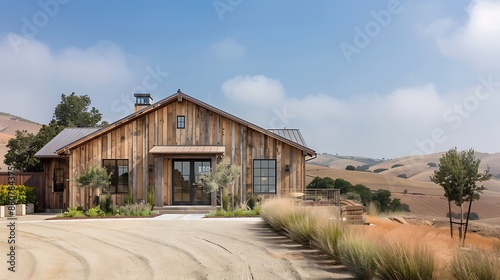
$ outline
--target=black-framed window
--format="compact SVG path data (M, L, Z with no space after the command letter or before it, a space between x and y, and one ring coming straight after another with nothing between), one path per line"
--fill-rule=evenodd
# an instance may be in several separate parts
M186 128L185 127L185 116L177 116L177 128L182 129Z
M276 192L276 159L253 159L253 193L270 193L275 194Z
M107 172L111 174L111 182L108 188L110 193L128 193L129 189L128 170L128 159L103 159L103 165Z
M64 190L64 169L62 168L55 168L54 171L53 180L54 182L53 187L53 191L56 192L63 192Z

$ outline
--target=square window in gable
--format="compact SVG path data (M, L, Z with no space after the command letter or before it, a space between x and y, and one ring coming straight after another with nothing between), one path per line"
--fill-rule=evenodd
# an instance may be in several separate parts
M185 116L177 116L177 128L180 129L184 129L185 127Z

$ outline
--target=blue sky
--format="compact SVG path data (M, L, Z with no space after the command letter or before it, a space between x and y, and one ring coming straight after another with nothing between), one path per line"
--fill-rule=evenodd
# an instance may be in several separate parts
M61 94L74 92L89 95L106 120L112 122L132 111L132 92L147 91L157 101L174 93L178 89L199 99L266 128L284 127L301 129L309 146L319 152L386 158L415 154L439 152L457 146L461 149L472 148L484 152L498 152L499 123L496 111L500 104L500 0L399 1L265 1L253 0L165 1L99 1L41 0L37 1L0 1L0 93L3 99L0 109L41 123L48 123Z

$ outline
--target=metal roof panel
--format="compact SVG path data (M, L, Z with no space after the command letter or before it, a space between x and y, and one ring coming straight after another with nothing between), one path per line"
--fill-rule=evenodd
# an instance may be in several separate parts
M36 153L34 157L41 158L54 158L61 157L55 151L69 144L100 129L98 128L66 128L57 135Z

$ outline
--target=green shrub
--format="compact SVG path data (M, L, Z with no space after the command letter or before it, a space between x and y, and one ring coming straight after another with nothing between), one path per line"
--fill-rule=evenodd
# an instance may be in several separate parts
M380 173L389 169L385 168L379 168L377 169L376 169L372 172L376 173Z
M261 207L257 206L252 210L238 209L233 211L229 210L230 211L224 211L220 209L214 210L216 211L212 211L208 214L204 216L207 217L250 217L259 216L260 212L260 208Z
M459 250L455 255L450 264L450 274L453 279L462 280L467 280L472 279L476 280L485 279L500 279L500 261L499 256L491 252L487 252L476 250L464 251L466 250Z
M479 216L478 215L476 212L470 212L470 220L479 220ZM460 213L457 213L451 212L451 217L455 219L460 219ZM464 213L463 214L463 219L467 219L467 212L466 212ZM446 217L448 218L450 217L450 213L448 212L446 212Z
M97 206L89 209L86 214L89 217L103 217L105 216L105 212L102 210L101 210L99 205Z
M77 207L72 207L74 208L68 208L68 210L63 213L63 216L66 217L85 217L85 215L83 211L78 209Z
M379 243L378 247L379 249L375 260L377 265L378 278L383 279L400 279L417 280L434 279L437 272L437 267L432 252L422 245L414 246L401 242L387 241L383 243Z
M338 244L338 254L342 263L353 273L356 279L375 279L377 266L375 259L378 250L376 244L368 239L364 236L350 232L352 233L343 235Z
M15 195L14 202L16 204L21 204L36 203L36 188L23 185L14 185L14 197ZM0 205L6 205L10 204L9 193L9 185L0 185Z
M367 165L358 166L356 167L356 171L366 171L371 172L368 170L371 165L365 164Z
M102 211L103 211L106 213L113 213L113 202L110 194L105 194L107 195L101 195L100 202L99 200L99 205ZM105 198L102 198L103 197Z
M151 210L153 209L154 203L154 195L155 189L154 185L149 185L147 193L147 201L150 206L151 204Z
M408 178L406 174L400 174L396 176L400 178L407 179Z
M352 165L347 165L345 169L351 171L355 171L356 169L356 167Z

